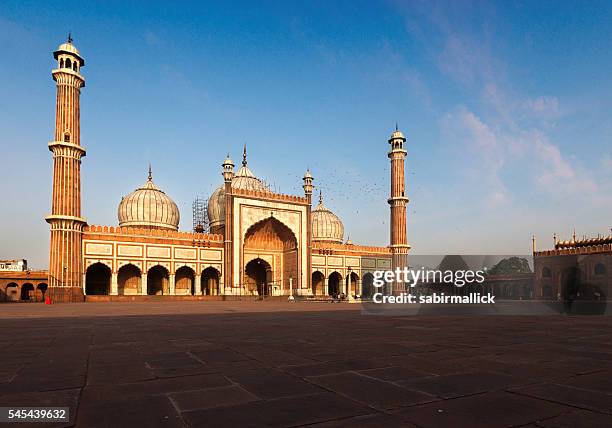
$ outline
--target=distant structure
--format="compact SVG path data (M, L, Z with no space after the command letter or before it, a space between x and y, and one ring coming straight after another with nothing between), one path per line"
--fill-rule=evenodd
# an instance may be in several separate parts
M340 218L324 205L321 194L317 206L313 207L314 176L307 170L302 179L303 196L278 193L255 175L248 164L246 144L243 149L241 166L235 172L229 153L220 169L223 180L205 203L198 197L193 205L193 232L179 232L180 213L176 203L154 183L150 168L146 182L121 200L118 209L118 226L89 226L81 213L80 167L85 151L80 142L80 93L86 82L80 71L85 62L71 38L54 52L57 67L51 72L57 88L55 134L48 146L53 154L53 189L51 213L47 218L51 231L47 296L57 302L92 300L121 300L125 295L132 301L137 295L180 296L200 299L218 296L251 296L257 298L273 296L317 297L340 296L352 301L371 296L374 271L407 266L409 247L406 234L405 151L405 137L397 127L388 140L391 166L391 192L388 201L391 213L390 245L383 247L360 245L344 240L344 227Z
M571 239L562 240L554 233L553 238L553 249L537 250L535 236L532 240L535 273L535 288L536 298L548 300L565 300L569 299L599 301L609 300L612 292L612 234L578 238L574 230Z
M0 271L27 271L27 260L23 259L17 259L13 260L0 260Z
M23 301L42 301L48 288L48 271L32 271L27 268L27 260L23 259L16 259L14 260L0 260L0 302Z
M204 198L196 197L192 204L193 222L193 231L197 233L209 233L210 230L207 212L207 202Z

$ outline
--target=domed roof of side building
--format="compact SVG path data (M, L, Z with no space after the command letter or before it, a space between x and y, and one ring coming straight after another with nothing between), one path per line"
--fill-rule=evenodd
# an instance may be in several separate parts
M323 204L322 196L320 193L319 204L311 211L311 218L312 240L315 241L342 243L344 234L344 227L342 222L337 215L336 215Z
M154 184L152 178L151 172L149 169L149 177L145 184L126 196L122 198L118 208L118 214L119 226L126 227L145 227L178 230L180 218L179 210L175 202Z

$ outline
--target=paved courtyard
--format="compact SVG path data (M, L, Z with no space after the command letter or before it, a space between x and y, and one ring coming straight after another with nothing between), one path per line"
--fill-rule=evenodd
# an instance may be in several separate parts
M56 305L28 304L0 305L0 406L70 406L71 423L57 426L99 427L175 427L272 426L363 427L367 426L450 427L612 427L612 316L416 316L410 317L362 315L361 306L345 304L260 302L145 302L139 303L97 303Z

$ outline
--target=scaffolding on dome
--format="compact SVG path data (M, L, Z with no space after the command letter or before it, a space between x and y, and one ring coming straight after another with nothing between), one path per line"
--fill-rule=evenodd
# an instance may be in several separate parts
M193 202L192 206L193 216L193 231L197 233L209 233L210 231L209 222L207 212L207 200L198 196L197 196Z

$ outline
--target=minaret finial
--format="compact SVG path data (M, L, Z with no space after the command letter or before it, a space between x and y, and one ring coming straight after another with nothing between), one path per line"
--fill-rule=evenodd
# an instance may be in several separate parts
M576 230L574 227L573 232L573 241L576 242Z
M151 163L149 163L148 174L148 181L152 181L152 170Z
M68 36L67 41L68 43L72 44L73 40L71 35L71 31L70 30Z
M247 154L246 143L244 144L243 153L243 159L242 164L243 166L247 166Z
M319 204L322 204L323 200L322 194L322 190L320 188L319 195Z
M396 121L396 125L395 130L398 131L398 124Z

